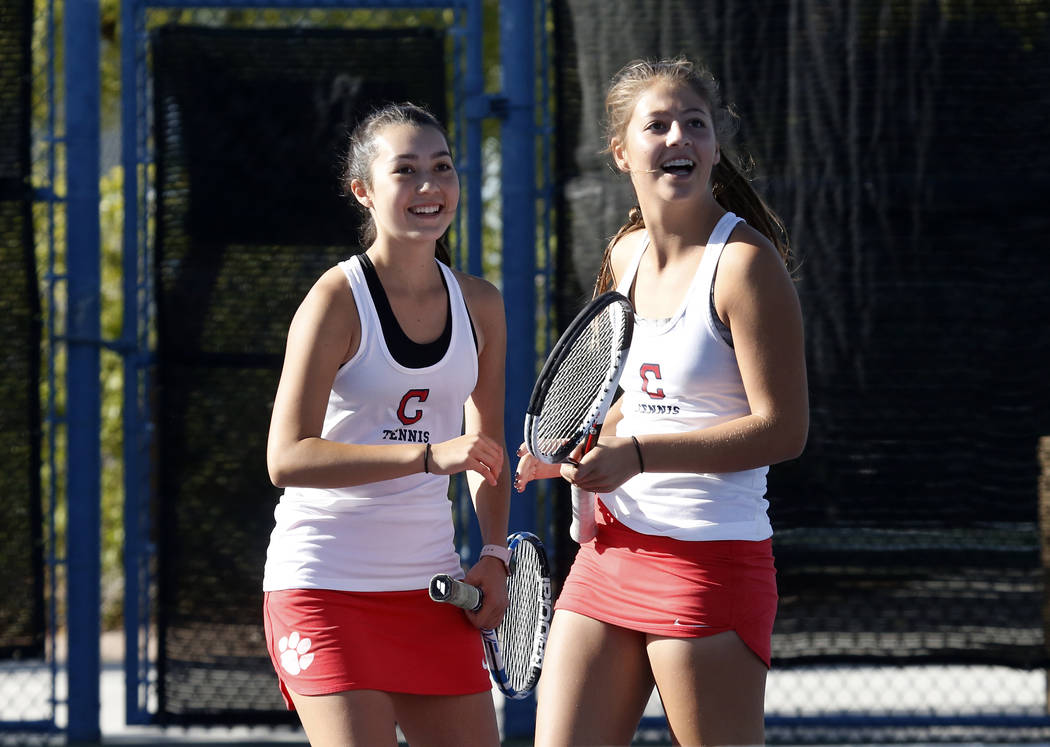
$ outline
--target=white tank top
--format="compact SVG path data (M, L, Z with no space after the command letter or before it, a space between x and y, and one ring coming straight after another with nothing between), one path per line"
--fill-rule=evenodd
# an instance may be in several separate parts
M455 547L451 503L448 497L449 476L420 473L344 489L287 488L275 510L275 527L270 538L263 583L264 591L299 588L318 588L353 591L400 591L426 588L433 573L448 573L460 579L463 574ZM476 385L478 370L477 352L470 319L454 272L439 263L447 287L451 312L451 339L443 358L425 368L407 368L396 361L388 348L359 257L338 264L347 276L361 322L361 340L356 354L336 373L320 437L334 441L359 444L438 443L462 434L463 406Z
M620 383L624 391L622 406L623 417L616 430L619 436L682 432L714 426L748 414L750 410L733 348L720 333L710 298L719 257L735 225L742 220L729 212L715 226L690 287L675 314L667 320L637 319L631 348ZM767 467L728 473L641 473L601 499L620 522L639 532L685 540L763 540L772 535L765 496ZM647 236L616 289L628 296L642 256L650 244Z

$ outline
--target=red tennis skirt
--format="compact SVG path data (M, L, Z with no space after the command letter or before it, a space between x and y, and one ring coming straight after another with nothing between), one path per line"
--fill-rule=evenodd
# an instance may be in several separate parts
M288 708L294 710L288 690L304 695L320 695L360 689L427 695L459 695L490 691L491 684L485 664L480 634L458 607L432 602L426 590L390 592L354 592L313 589L297 589L264 593L263 617L268 649Z
M771 539L760 541L687 541L639 533L618 522L599 500L597 507L597 538L581 546L555 606L568 610L597 620L633 630L669 637L704 637L733 630L766 665L770 666L772 630L778 599Z

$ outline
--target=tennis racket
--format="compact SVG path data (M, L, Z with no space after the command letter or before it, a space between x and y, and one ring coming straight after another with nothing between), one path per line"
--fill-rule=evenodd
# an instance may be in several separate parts
M509 605L503 620L496 630L481 629L487 667L494 682L506 697L517 700L529 697L539 679L552 612L552 596L549 565L544 547L536 536L527 532L516 532L507 539L511 553L510 574L507 581ZM450 603L475 612L482 607L483 596L479 588L455 579L447 574L437 574L430 580L429 594L434 601Z
M582 309L558 340L547 359L535 384L525 418L524 436L527 449L544 463L551 464L570 461L571 452L582 442L584 455L594 446L606 414L613 400L632 340L634 321L633 307L625 296L614 290L596 297ZM587 542L596 535L594 494L573 486L570 536L579 543Z

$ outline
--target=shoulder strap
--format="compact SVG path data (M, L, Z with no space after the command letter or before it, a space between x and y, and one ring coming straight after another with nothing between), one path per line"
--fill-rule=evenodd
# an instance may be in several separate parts
M454 320L460 314L462 319L469 325L476 353L478 349L478 343L477 332L471 315L466 303L462 290L455 273L452 269L441 262L436 261L445 279L445 283L449 293L450 311L453 315ZM453 321L453 334L455 334L456 325Z
M743 219L728 211L716 224L709 238L699 269L705 283L709 286L714 276L719 259L729 237L737 224L744 221Z
M727 212L718 222L712 231L698 270L697 298L702 301L708 326L712 333L732 348L732 339L729 331L718 317L714 307L714 281L720 257L731 234L737 224L744 220L731 212Z
M642 257L649 245L650 241L647 231L644 231L641 244L628 266L627 270L617 285L616 290L625 296L630 297L630 290L633 284L634 279Z

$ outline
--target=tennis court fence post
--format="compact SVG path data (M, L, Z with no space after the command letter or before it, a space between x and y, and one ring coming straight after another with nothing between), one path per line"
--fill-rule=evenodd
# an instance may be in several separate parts
M507 114L501 125L502 170L502 269L504 300L508 312L508 348L505 428L509 454L514 453L521 438L522 417L527 408L536 364L536 211L537 187L536 183L535 40L535 6L533 0L500 3L499 19L503 93L507 100ZM523 700L505 700L503 712L504 737L514 739L531 735L535 728L535 696ZM537 531L534 488L512 501L509 526L516 530Z

